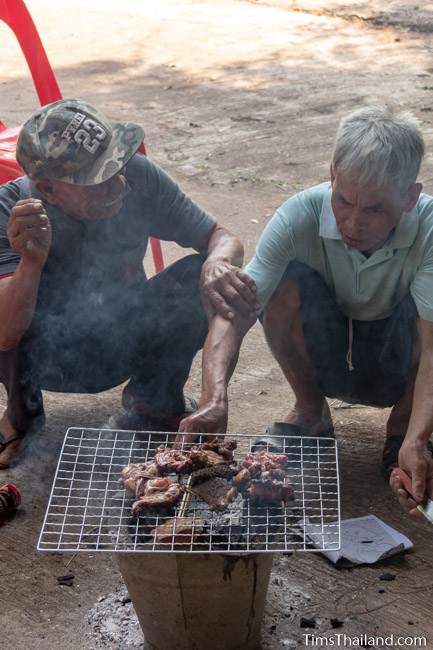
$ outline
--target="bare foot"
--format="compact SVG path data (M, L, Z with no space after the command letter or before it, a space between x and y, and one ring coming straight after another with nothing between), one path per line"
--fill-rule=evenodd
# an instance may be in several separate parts
M8 445L4 451L0 455L0 470L8 468L10 463L18 451L21 444L22 440L17 440ZM5 413L0 420L0 431L5 437L6 441L11 438L17 435L17 433L14 429L10 423L9 419Z
M325 399L321 409L317 409L303 407L302 409L296 405L287 415L284 419L284 421L297 426L302 430L309 433L311 435L315 435L333 427L332 416L328 404Z

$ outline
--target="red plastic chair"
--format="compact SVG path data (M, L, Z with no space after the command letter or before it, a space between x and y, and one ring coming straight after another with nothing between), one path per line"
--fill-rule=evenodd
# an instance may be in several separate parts
M13 31L19 43L28 65L41 106L63 98L33 20L23 0L0 0L0 17ZM23 171L15 159L16 144L20 127L7 128L6 124L0 120L0 184L23 175ZM161 245L158 239L150 238L150 242L156 274L164 268ZM140 153L146 154L144 143L139 148Z

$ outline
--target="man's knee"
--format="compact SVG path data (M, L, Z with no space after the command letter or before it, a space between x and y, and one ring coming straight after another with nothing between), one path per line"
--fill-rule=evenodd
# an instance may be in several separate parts
M183 286L187 287L192 285L196 286L199 281L203 264L205 260L205 257L199 254L191 254L179 260L169 267L167 269L167 273Z
M286 325L292 321L298 315L301 305L301 299L299 287L293 280L283 280L277 288L264 310L263 319L263 324L266 330L276 327L280 327L283 322Z
M306 299L308 303L311 296L319 296L322 300L326 299L328 290L323 279L314 269L304 263L295 260L289 263L276 290L269 302L265 310L265 321L279 323L283 320L287 323L297 316L301 308L302 301Z

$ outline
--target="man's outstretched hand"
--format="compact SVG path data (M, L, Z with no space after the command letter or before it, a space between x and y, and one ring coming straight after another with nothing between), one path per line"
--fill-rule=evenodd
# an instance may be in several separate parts
M237 267L222 259L204 261L201 277L201 290L205 305L210 305L212 311L227 319L233 319L237 310L242 316L255 316L260 306L257 300L255 283L247 274Z
M390 479L390 486L395 493L402 508L412 516L422 516L416 506L423 502L427 497L433 499L433 459L430 451L426 443L409 441L403 443L399 453L399 467L403 470L411 477L413 498L408 493L404 488L401 480L396 474L392 473Z
M195 441L198 434L203 433L225 434L227 429L228 415L228 408L226 400L217 402L208 402L199 407L199 409L181 420L179 427L179 433L176 438L175 445L180 446L182 442L190 443Z

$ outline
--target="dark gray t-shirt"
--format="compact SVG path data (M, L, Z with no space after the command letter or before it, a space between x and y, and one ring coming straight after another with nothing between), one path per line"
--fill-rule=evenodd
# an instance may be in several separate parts
M107 324L121 317L130 292L144 280L143 259L150 236L177 243L183 247L199 248L209 235L215 223L214 219L186 196L172 179L152 161L137 153L126 166L125 174L131 190L125 198L121 211L114 218L91 221L80 221L45 203L52 227L52 246L41 277L35 318L54 320L57 324L81 330L84 335L90 326L102 320ZM16 201L34 196L41 197L31 187L27 178L23 177L0 187L0 277L15 271L20 258L11 248L6 232L9 214Z

